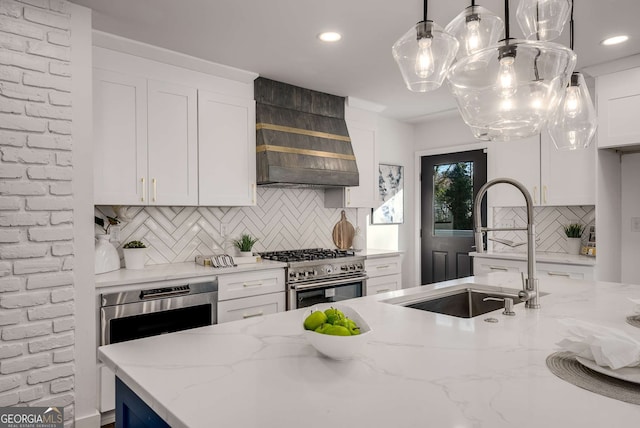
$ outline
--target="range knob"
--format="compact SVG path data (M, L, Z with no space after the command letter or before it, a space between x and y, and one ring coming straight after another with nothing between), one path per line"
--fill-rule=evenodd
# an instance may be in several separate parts
M315 276L317 272L315 270L311 270L309 271L305 271L304 274L305 277Z
M348 271L348 267L347 265L343 265L340 267L341 271Z
M352 264L348 266L348 270L352 270L351 271L355 270L355 266Z
M289 277L292 279L296 279L298 277L298 273L294 271L290 271L289 273Z

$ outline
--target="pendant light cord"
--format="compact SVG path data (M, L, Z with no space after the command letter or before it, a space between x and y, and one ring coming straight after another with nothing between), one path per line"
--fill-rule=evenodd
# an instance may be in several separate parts
M509 12L509 0L505 0L504 14L505 16L505 41L508 45L508 41L510 37L510 33Z
M427 20L427 16L428 0L424 0L423 15L423 21L426 22Z
M570 23L569 30L570 44L570 48L573 52L574 48L574 4L575 0L571 0L571 8Z

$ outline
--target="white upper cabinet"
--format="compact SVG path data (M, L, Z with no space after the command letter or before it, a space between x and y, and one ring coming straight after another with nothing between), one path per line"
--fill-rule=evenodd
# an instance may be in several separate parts
M198 174L197 163L198 159L197 120L197 89L157 81L148 80L148 173L150 190L149 205L198 205Z
M586 149L572 150L557 150L548 132L544 131L541 134L541 192L540 199L542 204L554 206L563 205L595 205L595 167L596 142L592 142Z
M377 174L378 172L376 150L376 128L370 124L363 122L347 120L347 126L359 173L359 186L336 189L329 189L325 190L325 206L329 208L374 208L380 205L377 196Z
M587 149L568 151L557 150L547 133L544 129L541 135L515 141L490 143L488 153L488 180L501 177L512 178L522 183L531 194L534 204L540 206L595 205L595 144L591 144ZM504 184L489 188L489 205L498 207L517 206L524 206L525 202L521 193L512 186Z
M209 69L212 64L190 64L195 68L184 68L170 62L181 63L185 58L163 58L169 62L161 62L107 48L94 46L94 199L96 205L155 205L168 206L211 205L255 205L255 105L253 99L253 73L234 71L243 81L231 80L195 70L199 67ZM146 55L159 54L147 46Z
M95 204L102 205L114 204L133 205L147 204L147 125L147 86L144 78L94 68L93 75L93 88L94 196Z
M640 67L600 76L599 76L596 83L597 91L598 130L598 148L621 148L640 145L640 120L638 120L638 111L640 111Z
M197 91L191 88L100 69L94 69L94 202L100 205L197 205Z
M199 205L243 206L256 204L256 162L255 101L203 91L198 91L199 147Z
M531 194L535 204L539 204L540 200L540 144L539 135L518 140L503 142L490 142L487 156L487 180L498 178L509 178L517 180L524 185ZM489 189L487 197L489 206L525 206L524 196L515 188L507 184L499 184Z

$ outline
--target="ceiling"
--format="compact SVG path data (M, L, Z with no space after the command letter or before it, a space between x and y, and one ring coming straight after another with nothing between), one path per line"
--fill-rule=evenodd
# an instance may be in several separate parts
M391 54L392 44L422 17L423 1L415 0L177 0L71 0L92 9L93 28L214 62L254 72L268 78L336 95L356 97L385 107L381 114L404 121L419 121L439 112L455 109L455 102L445 86L431 93L413 93L407 90ZM575 5L575 50L579 56L577 69L640 53L640 2L636 0L578 0ZM429 18L443 27L469 4L470 0L431 0L428 7ZM628 34L631 40L621 45L605 47L598 43L605 38L620 33ZM333 44L320 43L316 35L329 29L343 34L342 40ZM476 2L502 17L504 5L502 0L482 0ZM518 0L511 0L511 36L521 37L515 17ZM568 46L568 24L559 42Z

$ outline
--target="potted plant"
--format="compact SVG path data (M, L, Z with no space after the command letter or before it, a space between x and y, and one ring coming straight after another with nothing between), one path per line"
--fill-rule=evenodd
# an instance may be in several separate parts
M569 254L573 254L577 255L580 254L581 242L581 237L584 230L584 226L578 223L572 223L568 225L563 227L565 234L567 238L567 251Z
M146 256L146 245L140 241L135 240L126 243L123 247L123 251L124 255L126 269L144 269L145 262Z
M258 238L255 238L248 234L242 234L239 239L233 240L233 244L239 251L241 257L248 257L252 256L252 250L253 246L258 240Z

